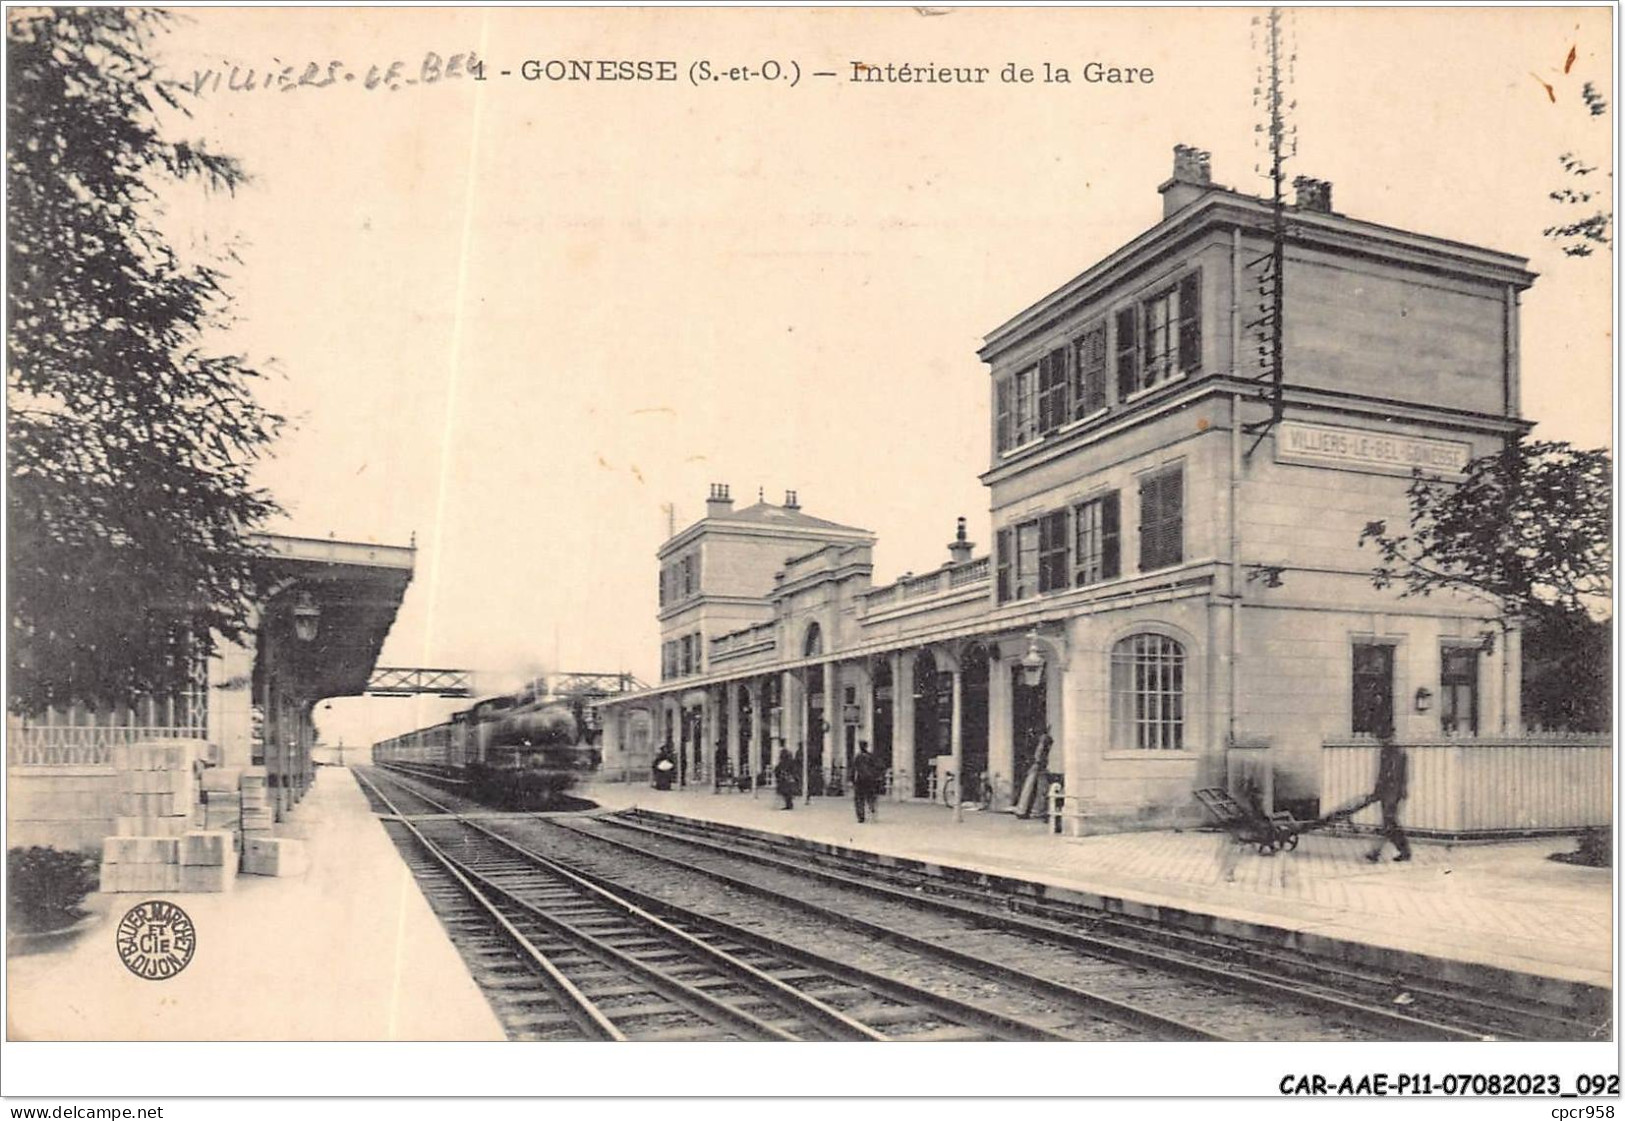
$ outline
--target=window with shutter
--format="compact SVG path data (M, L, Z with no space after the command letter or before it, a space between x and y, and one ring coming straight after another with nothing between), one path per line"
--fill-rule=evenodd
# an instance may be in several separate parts
M1120 501L1118 492L1114 492L1102 499L1102 579L1116 579L1120 574Z
M1035 520L1019 525L1016 530L1016 550L1014 580L1012 599L1030 598L1035 592L1037 586L1039 543L1039 523Z
M1012 532L1008 529L1000 529L996 536L996 560L997 564L996 583L997 601L1001 603L1009 601L1012 597L1011 579L1012 573Z
M1150 388L1176 374L1178 357L1179 291L1177 286L1159 294L1146 302L1143 310L1145 326L1145 350L1142 374L1138 388Z
M1046 435L1056 430L1069 419L1067 396L1068 392L1067 349L1063 347L1052 350L1039 362L1039 376L1038 426L1040 435Z
M1139 377L1138 354L1138 336L1136 310L1133 306L1117 311L1115 322L1115 342L1118 395L1119 402L1125 400L1138 389Z
M1192 272L1145 300L1136 307L1121 309L1116 316L1116 361L1119 400L1198 370L1201 365L1201 324L1200 273Z
M1018 371L1014 376L1014 446L1019 447L1037 439L1037 366Z
M1012 379L1005 376L995 381L996 452L1001 453L1008 451L1013 445Z
M1106 329L1103 322L1090 327L1077 341L1074 348L1073 365L1074 370L1073 419L1080 419L1106 407L1106 378L1107 368Z
M1075 540L1074 561L1074 584L1080 587L1117 577L1119 573L1119 495L1114 493L1077 505L1074 511Z
M1143 478L1140 489L1140 569L1146 571L1181 563L1183 550L1182 496L1182 470L1175 470Z
M1066 589L1069 585L1068 573L1069 557L1067 526L1067 511L1063 509L1043 516L1039 521L1039 558L1038 591L1042 593Z
M1201 365L1200 308L1200 274L1193 272L1180 280L1178 292L1178 368L1181 373L1195 372Z

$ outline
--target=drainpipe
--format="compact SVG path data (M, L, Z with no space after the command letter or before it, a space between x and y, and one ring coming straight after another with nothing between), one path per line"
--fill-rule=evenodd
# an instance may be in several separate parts
M1238 391L1231 394L1228 524L1229 533L1227 590L1230 598L1228 741L1234 743L1237 726L1239 633L1240 620L1239 539L1238 505L1241 468L1241 398ZM1230 309L1231 325L1231 376L1239 377L1241 330L1241 310L1240 298L1242 278L1241 251L1242 230L1238 227L1232 230L1231 295Z

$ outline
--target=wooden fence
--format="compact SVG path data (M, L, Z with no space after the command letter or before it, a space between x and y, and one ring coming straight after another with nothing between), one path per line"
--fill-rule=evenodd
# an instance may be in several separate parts
M1612 824L1612 739L1606 734L1532 733L1524 736L1435 738L1403 743L1408 762L1408 792L1399 817L1407 831L1458 837L1569 831ZM1370 793L1375 783L1379 746L1369 737L1324 742L1321 754L1321 813L1326 813ZM1353 816L1353 824L1374 827L1380 823L1380 811L1374 804Z

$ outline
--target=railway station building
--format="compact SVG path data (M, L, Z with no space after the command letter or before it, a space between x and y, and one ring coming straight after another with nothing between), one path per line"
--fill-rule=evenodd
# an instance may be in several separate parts
M804 513L795 495L734 510L727 486L713 486L705 516L659 548L662 679L656 687L602 704L606 769L642 778L658 744L670 742L691 785L751 772L762 782L781 746L804 753L812 789L839 780L860 739L874 746L898 798L932 798L951 771L963 796L988 788L993 808L1009 807L1047 730L1054 743L1046 768L1064 787L1069 831L1146 827L1194 818L1193 788L1224 785L1237 766L1262 767L1275 805L1320 797L1323 746L1393 727L1401 740L1517 727L1520 647L1484 603L1446 595L1410 599L1372 585L1373 552L1358 545L1367 522L1406 524L1413 471L1449 479L1528 429L1519 412L1519 296L1535 279L1522 257L1359 220L1334 210L1330 183L1299 178L1284 238L1279 403L1265 393L1274 219L1270 203L1213 183L1207 153L1180 146L1161 193L1161 221L986 334L988 458L979 468L991 516L973 535L960 518L940 564L877 587L872 584L872 533Z

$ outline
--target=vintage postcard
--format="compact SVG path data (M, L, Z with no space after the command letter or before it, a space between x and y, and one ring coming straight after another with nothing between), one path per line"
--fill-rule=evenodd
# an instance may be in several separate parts
M1258 1097L1287 1109L1330 1098L1518 1100L1563 1121L1609 1117L1620 1092L1615 990L1613 532L1615 10L1584 7L8 8L6 54L8 446L5 1090L8 1096L800 1095ZM764 1053L729 1045L757 1041L917 1044Z

